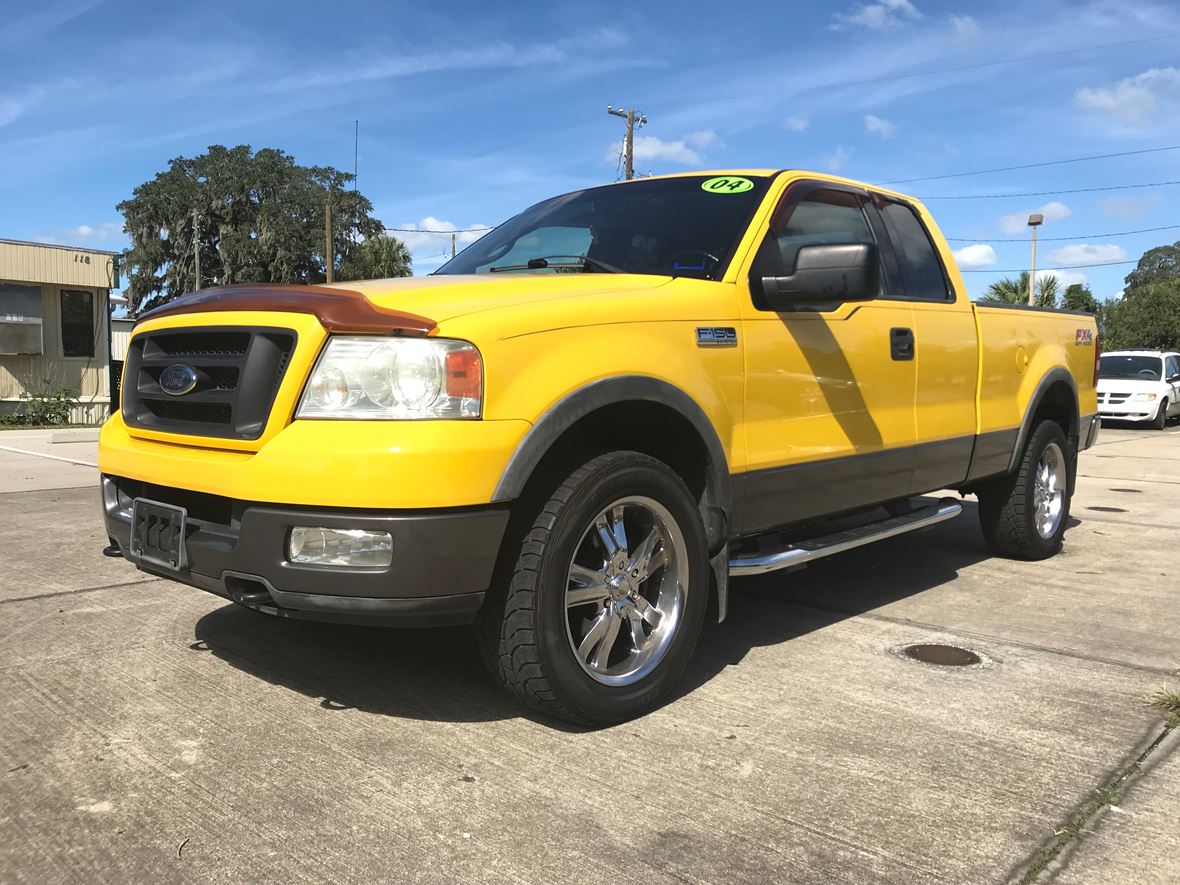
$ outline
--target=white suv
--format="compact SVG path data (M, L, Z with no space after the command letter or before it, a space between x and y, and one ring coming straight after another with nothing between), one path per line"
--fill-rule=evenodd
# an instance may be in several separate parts
M1155 429L1163 429L1168 419L1180 415L1180 354L1172 352L1146 351L1115 351L1101 354L1097 391L1098 410L1101 418L1111 420L1150 422Z

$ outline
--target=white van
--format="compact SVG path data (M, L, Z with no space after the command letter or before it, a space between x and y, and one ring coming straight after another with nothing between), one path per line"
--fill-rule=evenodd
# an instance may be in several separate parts
M1156 429L1163 429L1168 419L1180 416L1180 354L1173 352L1147 351L1113 351L1101 355L1097 391L1098 412L1102 419L1141 422L1148 422Z

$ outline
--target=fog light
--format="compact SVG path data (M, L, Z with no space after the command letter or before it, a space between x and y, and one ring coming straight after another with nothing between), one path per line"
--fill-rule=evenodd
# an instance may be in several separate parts
M393 540L389 532L373 532L356 529L344 529L296 526L292 528L288 543L288 560L295 564L373 568L386 568L392 563Z

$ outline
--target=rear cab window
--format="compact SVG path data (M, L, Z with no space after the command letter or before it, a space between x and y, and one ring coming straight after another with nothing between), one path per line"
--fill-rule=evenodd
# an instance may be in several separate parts
M944 267L931 238L915 209L911 206L888 197L874 195L876 205L898 261L903 289L892 293L912 300L931 301L953 301L954 297Z

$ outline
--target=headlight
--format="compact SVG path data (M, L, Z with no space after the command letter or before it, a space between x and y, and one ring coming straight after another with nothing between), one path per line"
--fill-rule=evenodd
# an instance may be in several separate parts
M1153 393L1135 393L1130 398L1130 402L1150 402L1157 399L1157 394Z
M397 419L452 418L479 418L481 413L482 387L482 366L479 352L473 345L461 341L441 339L367 336L333 336L319 359L305 388L297 413L300 418Z

